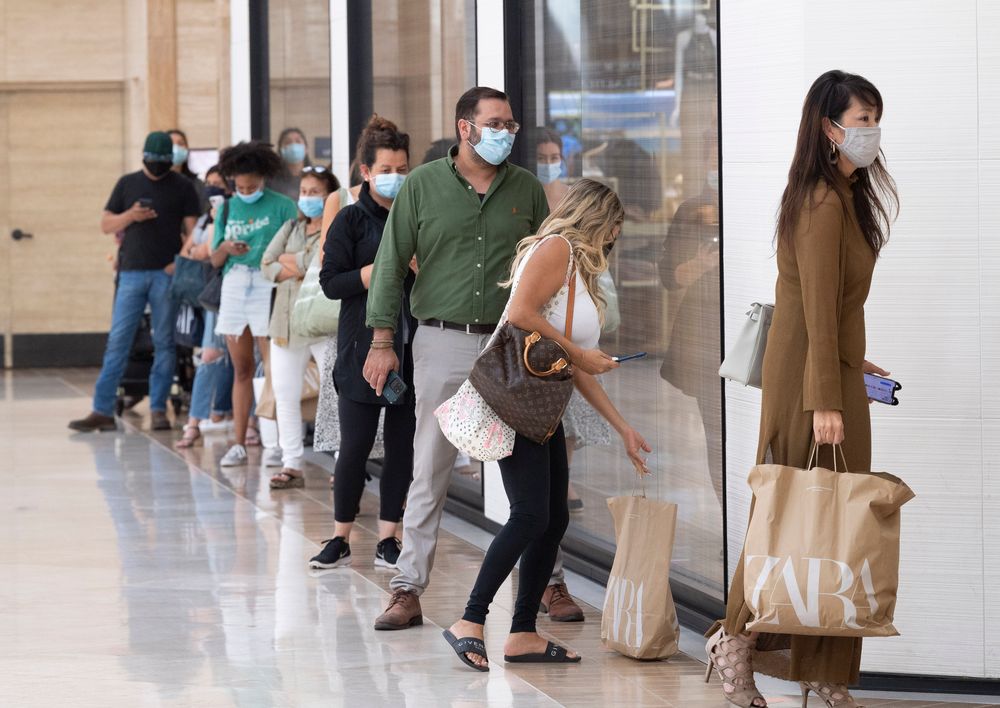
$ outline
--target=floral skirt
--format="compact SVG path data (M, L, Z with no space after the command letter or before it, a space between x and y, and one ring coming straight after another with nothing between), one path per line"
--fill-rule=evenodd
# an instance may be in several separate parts
M339 450L341 443L338 407L338 398L334 383L333 374L337 353L337 337L331 337L327 340L324 358L324 369L321 373L320 393L317 408L314 439L314 450L322 452L334 452ZM374 444L369 458L380 459L384 457L383 431L384 421L384 410Z

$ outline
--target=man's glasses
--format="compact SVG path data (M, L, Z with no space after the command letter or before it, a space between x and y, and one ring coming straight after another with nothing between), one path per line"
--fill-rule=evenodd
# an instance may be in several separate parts
M511 134L516 134L520 128L520 124L515 121L503 121L496 119L487 122L484 126L480 126L471 121L466 121L477 127L487 127L495 131L507 130Z

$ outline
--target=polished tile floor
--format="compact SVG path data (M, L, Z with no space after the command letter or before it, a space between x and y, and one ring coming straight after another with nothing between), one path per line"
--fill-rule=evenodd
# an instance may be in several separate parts
M87 412L94 371L14 371L0 375L0 456L4 490L0 502L0 706L517 706L725 706L716 683L706 688L695 637L685 635L683 646L692 652L660 663L637 663L601 648L598 612L588 606L585 624L558 625L541 619L541 630L583 654L582 665L507 667L496 661L490 674L475 673L461 665L439 634L461 611L482 557L486 534L450 518L442 534L432 585L423 598L425 626L402 632L375 633L370 624L383 607L391 572L372 567L376 498L367 493L352 541L355 566L322 573L308 572L306 562L331 529L332 499L324 466L310 465L305 490L270 492L259 464L221 470L216 463L226 444L221 435L182 455L170 446L179 432L149 434L144 415L126 417L119 433L80 435L66 430L66 421ZM487 626L489 653L499 657L512 602L510 581L498 597ZM868 707L969 705L938 700L869 696ZM788 685L765 685L771 706L798 704ZM573 577L571 586L591 602L600 603L600 589Z

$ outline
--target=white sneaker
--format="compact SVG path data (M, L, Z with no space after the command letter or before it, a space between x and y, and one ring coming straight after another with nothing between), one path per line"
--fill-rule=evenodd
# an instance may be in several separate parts
M268 467L283 467L282 455L282 451L279 446L272 448L265 448L261 457L263 466Z
M199 429L203 432L227 431L233 428L233 423L231 419L229 420L224 419L219 421L213 421L210 419L206 419L199 422Z
M246 464L248 456L245 447L239 444L234 444L221 459L219 463L222 467L238 466Z

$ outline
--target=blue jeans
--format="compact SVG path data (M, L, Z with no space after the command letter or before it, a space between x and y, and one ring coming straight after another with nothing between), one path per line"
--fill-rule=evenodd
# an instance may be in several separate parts
M224 353L222 357L212 362L199 365L196 370L191 396L190 417L202 420L208 419L212 413L228 413L232 411L231 397L233 382L233 368L226 347L225 338L214 334L216 314L206 310L204 326L205 331L202 343L203 348L209 347L222 350Z
M162 270L120 271L113 309L111 329L109 333L101 371L95 386L93 410L100 414L110 416L114 414L118 386L127 364L130 351L147 303L151 309L152 338L154 346L154 361L150 375L150 407L152 411L165 412L167 400L174 376L175 362L174 334L177 305L168 292L172 277Z

